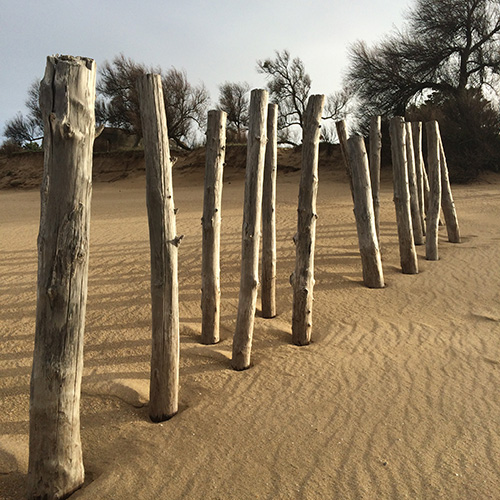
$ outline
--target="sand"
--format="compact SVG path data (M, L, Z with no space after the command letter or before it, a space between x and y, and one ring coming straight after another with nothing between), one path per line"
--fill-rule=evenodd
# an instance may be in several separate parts
M78 500L113 499L498 499L500 490L500 231L500 175L469 186L453 186L463 243L448 244L444 227L440 232L440 261L425 261L425 247L418 247L420 274L412 276L401 274L391 186L387 181L382 184L381 233L386 289L372 291L362 286L360 258L348 184L340 174L322 169L319 184L313 343L303 348L290 345L292 292L288 279L294 267L294 242L299 172L278 174L278 275L277 318L264 319L256 312L252 368L240 373L230 369L231 340L235 325L239 286L243 183L242 171L228 172L223 192L221 342L213 347L200 345L201 225L203 179L199 169L175 173L174 182L178 232L185 235L179 253L181 336L180 413L166 423L152 424L148 419L150 332L149 249L143 176L94 186L84 374L82 387L81 418L86 484L71 497ZM27 472L29 384L35 323L39 191L0 191L1 222L0 229L0 499L23 498Z

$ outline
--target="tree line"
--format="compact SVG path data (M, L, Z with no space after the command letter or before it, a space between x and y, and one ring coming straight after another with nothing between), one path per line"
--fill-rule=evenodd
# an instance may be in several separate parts
M97 84L96 125L116 127L135 135L138 143L142 137L142 130L136 81L142 74L155 73L161 76L169 136L179 148L190 149L196 141L196 132L204 129L210 101L209 93L203 84L193 85L188 80L186 72L172 67L165 72L161 67L148 67L120 54L110 62L106 61L99 70L99 78ZM311 87L311 80L301 59L291 57L288 51L284 50L271 58L257 62L257 70L268 77L270 93L279 104L280 114L279 124L280 142L295 145L300 144L300 130L293 130L294 126L302 129L303 115ZM225 82L219 86L219 97L217 108L227 113L227 128L230 142L244 142L248 121L249 95L250 87L247 82ZM29 113L25 117L21 113L6 123L4 134L10 140L20 145L31 144L43 137L43 123L38 102L39 92L39 81L35 81L29 88L26 104ZM338 99L339 94L330 95L327 120L338 117L343 105Z
M324 140L335 141L333 121L349 115L352 128L359 133L366 132L370 116L381 115L385 123L393 116L400 115L409 120L439 120L454 177L466 180L484 169L500 170L500 111L499 107L500 73L500 0L414 0L413 7L407 11L404 25L371 46L360 40L349 47L349 66L345 74L343 88L326 99L322 131ZM97 87L96 120L98 124L120 128L134 134L140 140L142 135L135 81L139 75L150 72L160 73L162 81L169 134L178 146L184 148L192 147L199 131L204 129L210 96L203 84L191 85L184 71L171 68L165 72L160 68L148 67L121 55L100 67ZM274 56L257 61L257 71L266 77L270 100L278 105L278 139L281 144L300 145L304 110L311 90L312 80L300 58L291 56L287 50L275 51ZM244 142L248 123L249 85L245 82L225 82L219 86L219 97L216 107L228 113L228 142ZM28 145L43 135L38 99L38 82L28 89L27 116L19 114L6 123L4 134L11 141Z

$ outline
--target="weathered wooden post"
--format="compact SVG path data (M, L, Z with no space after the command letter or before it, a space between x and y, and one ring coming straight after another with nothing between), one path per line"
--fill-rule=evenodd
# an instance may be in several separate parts
M411 123L407 122L405 123L406 137L406 147L407 159L408 175L410 198L410 204L411 216L414 240L415 245L422 245L424 242L418 195L418 189L413 140L411 127Z
M439 144L438 126L436 121L426 122L428 158L429 192L429 202L427 208L427 224L426 247L426 260L438 260L438 231L441 200L441 174Z
M406 132L404 118L397 116L390 120L391 149L393 168L394 192L394 200L396 212L401 265L403 274L414 274L418 273L418 265L413 236L410 207L410 197L408 181L407 161L406 154Z
M264 318L272 318L276 316L276 213L275 209L276 201L277 152L277 126L278 108L277 104L268 104L267 129L267 136L268 140L266 148L265 159L263 189L262 228L262 279L261 292L262 314Z
M83 484L84 472L80 435L80 398L83 363L83 342L87 293L90 209L92 185L92 156L95 127L94 113L96 66L92 59L67 56L52 56L47 58L45 74L40 87L40 105L44 121L44 171L41 192L41 214L38 241L38 279L35 341L30 391L30 418L28 484L28 498L65 499Z
M352 197L353 197L352 169L349 163L348 150L347 144L348 138L346 120L340 120L336 122L336 129L339 141L341 152L344 162L344 164L348 178Z
M371 288L384 288L384 280L378 238L376 233L375 218L368 160L365 146L363 138L359 136L353 136L348 141L348 147L349 161L352 169L353 179L354 207L359 245L362 262L363 278L365 286Z
M204 184L204 199L202 223L202 295L201 299L202 319L202 326L201 341L205 344L214 344L220 341L219 327L220 317L220 244L221 218L221 208L223 181L223 169L225 158L226 128L227 115L224 111L211 110L208 114L205 173Z
M445 220L449 242L454 243L460 243L461 239L456 210L453 198L450 184L446 158L438 126L439 153L440 157L441 176L442 196L441 202Z
M317 218L316 207L316 202L318 186L318 160L321 116L324 103L324 95L313 95L309 97L304 118L301 177L299 189L297 233L295 237L296 251L296 259L295 270L291 279L293 289L292 342L297 345L306 345L310 343L312 327L312 315L314 276L314 261L316 222Z
M369 153L369 164L371 185L375 223L377 239L380 241L380 179L381 157L382 140L381 125L381 116L372 116L370 120Z
M149 416L153 422L161 422L175 415L178 409L179 371L179 322L178 299L178 246L182 237L177 237L168 133L162 87L161 76L154 74L140 76L137 82L139 96L143 135L146 170L146 195L150 241L151 261L152 335Z
M247 143L247 153L243 220L242 231L242 252L240 290L236 327L233 338L232 357L232 367L237 370L243 370L249 368L259 279L258 268L260 232L262 209L263 173L267 138L266 133L268 94L266 90L254 89L251 93L250 106L249 127Z
M419 206L419 210L422 230L424 237L426 233L425 208L424 181L425 170L422 147L422 122L412 122L411 126L415 160L415 164L417 183L417 193Z

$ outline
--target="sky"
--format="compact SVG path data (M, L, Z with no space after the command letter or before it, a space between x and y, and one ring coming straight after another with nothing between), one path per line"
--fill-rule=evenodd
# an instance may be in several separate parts
M28 88L35 79L43 77L47 56L57 54L91 57L96 60L97 67L121 53L139 63L164 69L172 67L185 70L191 84L205 83L214 107L218 99L218 86L225 82L248 82L251 88L264 88L267 80L256 71L256 61L273 56L275 51L288 50L292 57L300 57L312 80L312 93L329 94L340 89L349 62L348 47L359 39L373 44L397 27L401 27L405 13L412 4L412 0L246 0L163 0L42 0L2 0L0 26L0 143L5 139L3 135L5 123L19 112L26 114L25 102Z

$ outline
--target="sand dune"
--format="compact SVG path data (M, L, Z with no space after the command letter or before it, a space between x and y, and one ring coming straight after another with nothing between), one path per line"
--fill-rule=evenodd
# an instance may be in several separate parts
M82 406L82 435L87 482L72 499L256 499L404 499L496 499L500 490L500 276L500 176L469 186L453 187L463 238L462 244L448 244L444 227L440 234L440 261L425 261L425 247L418 247L420 274L413 276L401 274L391 184L382 185L381 232L386 289L364 289L349 187L338 173L320 170L317 237L313 343L305 348L290 345L292 290L287 280L294 267L295 250L291 239L295 231L299 173L278 174L278 316L272 320L256 317L252 368L241 373L230 370L231 340L235 325L239 286L243 172L228 172L223 192L221 342L213 347L200 345L201 321L200 303L202 178L198 171L180 172L174 178L178 232L185 235L179 251L181 338L181 413L163 424L150 424L147 411L150 343L149 247L143 178L94 185ZM27 463L29 384L35 319L39 192L1 191L0 262L1 307L0 342L0 499L23 498Z

